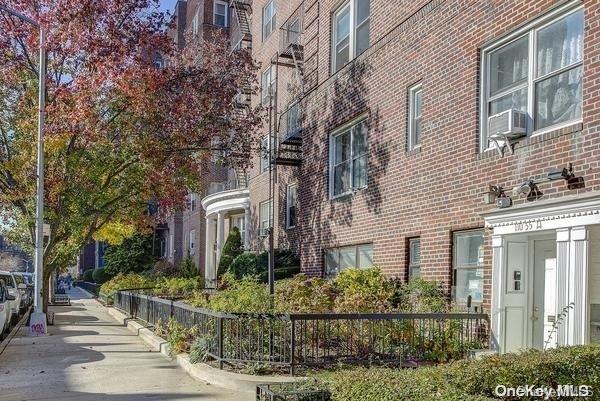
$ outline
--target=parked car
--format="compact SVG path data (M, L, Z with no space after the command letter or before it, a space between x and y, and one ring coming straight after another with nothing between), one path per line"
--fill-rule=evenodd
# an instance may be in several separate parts
M13 276L14 275L17 282L17 286L22 288L20 290L22 298L23 309L24 309L32 305L33 301L33 286L30 282L31 277L25 275L29 273L17 272L13 272ZM24 289L19 285L24 283L26 287Z
M22 303L20 289L19 289L15 278L11 272L5 271L0 271L0 277L4 282L8 290L9 295L13 296L15 300L9 300L12 315L11 318L11 323L16 324L18 321L20 314L20 308ZM25 284L21 284L23 289L24 289Z
M4 339L5 335L9 332L11 325L12 312L11 309L10 302L14 301L14 297L9 294L8 289L2 279L0 279L0 341Z

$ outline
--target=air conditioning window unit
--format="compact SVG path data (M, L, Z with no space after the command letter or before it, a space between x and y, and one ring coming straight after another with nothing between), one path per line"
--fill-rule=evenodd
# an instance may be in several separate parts
M488 138L497 149L500 154L502 154L502 147L507 146L512 151L511 142L527 135L527 127L528 113L514 109L510 109L494 115L488 118Z
M519 110L510 109L489 117L488 122L488 133L490 137L499 135L508 137L509 138L518 138L526 135L527 131L527 113Z

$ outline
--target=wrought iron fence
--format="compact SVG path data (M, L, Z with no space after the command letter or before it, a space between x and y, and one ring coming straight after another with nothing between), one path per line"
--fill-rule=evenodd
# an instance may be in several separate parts
M291 314L265 314L225 313L193 307L176 300L168 300L129 291L118 291L115 296L114 306L132 317L155 326L173 319L188 329L195 328L198 336L203 338L207 356L218 362L222 369L224 364L237 365L262 365L287 368L292 375L297 367L319 367L341 363L403 363L407 361L427 361L438 362L466 357L469 351L475 349L489 348L489 320L487 314L464 313L349 313Z

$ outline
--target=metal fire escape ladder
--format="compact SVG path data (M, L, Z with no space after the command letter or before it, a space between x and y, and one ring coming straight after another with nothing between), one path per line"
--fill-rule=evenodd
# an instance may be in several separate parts
M252 12L251 4L252 5L251 0L230 0L230 7L233 8L234 22L231 28L231 35L232 49L241 48L251 49L252 45L252 38L250 24L248 15Z

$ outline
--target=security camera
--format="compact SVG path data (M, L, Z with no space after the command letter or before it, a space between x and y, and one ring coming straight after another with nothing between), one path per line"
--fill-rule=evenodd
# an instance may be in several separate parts
M513 188L512 192L514 196L518 196L522 194L527 195L531 192L533 185L532 181L527 181L529 182L524 183L519 186Z

